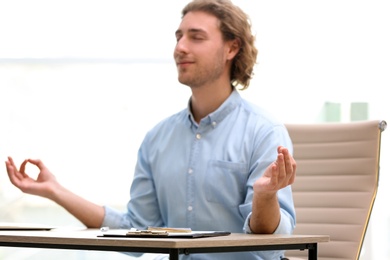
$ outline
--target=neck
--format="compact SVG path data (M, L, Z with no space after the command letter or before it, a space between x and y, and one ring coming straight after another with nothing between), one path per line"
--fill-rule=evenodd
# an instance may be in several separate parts
M198 88L192 88L191 104L191 108L195 121L199 123L201 119L205 117L219 108L225 100L229 97L233 90L230 84L224 84Z

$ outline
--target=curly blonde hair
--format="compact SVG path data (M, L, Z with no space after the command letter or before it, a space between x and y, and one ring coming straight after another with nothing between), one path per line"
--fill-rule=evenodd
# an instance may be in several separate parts
M235 87L240 84L242 86L241 90L248 88L253 75L253 68L256 62L258 50L255 46L255 37L252 33L252 25L249 16L245 13L237 6L233 4L230 0L193 0L184 7L182 11L182 18L189 12L194 11L202 11L213 15L219 19L221 32L225 41L236 39L240 42L240 49L233 61L230 73L231 81L232 85Z

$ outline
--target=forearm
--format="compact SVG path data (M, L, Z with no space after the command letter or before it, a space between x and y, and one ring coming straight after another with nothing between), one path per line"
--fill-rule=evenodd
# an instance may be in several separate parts
M71 214L84 224L87 228L96 228L100 227L103 221L104 217L104 208L85 199L79 196L65 188L60 185L52 194L50 199L51 199L65 209Z
M279 204L277 194L258 194L254 193L253 198L252 210L252 214L250 220L250 228L253 233L264 234L272 234L277 228L279 224L281 216Z

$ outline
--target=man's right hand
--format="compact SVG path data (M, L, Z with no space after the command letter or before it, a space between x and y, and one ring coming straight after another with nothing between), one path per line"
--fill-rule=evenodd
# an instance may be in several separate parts
M24 160L19 169L16 166L12 158L8 156L8 160L5 162L9 178L12 184L19 188L22 192L47 198L52 200L61 206L78 219L86 226L90 228L97 228L102 225L105 214L104 207L97 205L75 194L59 184L55 177L43 163L41 160L28 159ZM31 178L25 171L28 163L36 166L40 171L36 179Z
M12 158L8 156L8 160L5 162L8 175L11 183L21 190L22 192L47 198L52 199L53 194L53 190L59 185L55 177L43 163L41 160L28 159L24 160L19 169L16 166ZM28 163L32 164L39 168L39 173L36 180L30 177L25 171Z

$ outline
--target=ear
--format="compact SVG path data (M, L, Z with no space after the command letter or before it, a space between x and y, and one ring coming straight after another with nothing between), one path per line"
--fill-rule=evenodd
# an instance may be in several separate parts
M227 60L233 60L235 56L236 56L239 51L241 47L241 42L237 37L236 39L228 41L226 44L227 44Z

